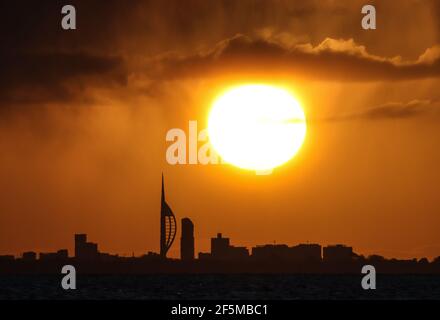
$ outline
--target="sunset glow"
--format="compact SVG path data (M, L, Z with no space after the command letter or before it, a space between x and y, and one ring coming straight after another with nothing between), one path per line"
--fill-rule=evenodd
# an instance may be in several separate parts
M299 103L293 95L285 89L267 85L243 85L229 90L215 100L209 116L208 125L209 137L214 148L225 161L241 168L260 171L269 170L282 164L291 159L298 151L303 143L306 133L305 115Z

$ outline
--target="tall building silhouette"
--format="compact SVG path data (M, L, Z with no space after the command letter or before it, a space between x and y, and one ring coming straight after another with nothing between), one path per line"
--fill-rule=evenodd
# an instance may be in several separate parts
M222 260L226 259L235 260L245 259L249 257L249 253L247 248L243 247L239 247L230 245L230 239L223 237L221 233L218 233L216 238L211 238L211 253L207 255L208 254L200 253L198 258L207 259L205 258L212 259L218 259Z
M212 256L219 258L223 258L227 257L228 254L228 250L230 246L230 239L228 238L223 237L221 233L218 233L216 238L211 238L211 252Z
M77 258L81 257L83 249L85 246L87 242L87 235L85 234L75 234L74 238L75 242L75 257Z
M347 246L339 244L335 245L330 245L323 248L323 259L325 262L338 263L344 262L351 261L355 255L352 247Z
M181 260L193 260L194 258L194 226L192 222L189 218L183 218L181 221L181 249L180 247L181 253Z
M164 182L164 178L162 173L162 183L161 204L160 227L160 256L165 257L173 242L177 231L176 219L171 209L165 200Z
M98 247L97 243L95 243L87 242L87 235L85 234L75 234L74 238L75 240L75 258L80 259L94 259L98 257L99 255Z
M27 262L31 261L35 261L37 259L37 255L36 252L30 251L28 252L24 252L22 255L22 257L23 261L27 261Z

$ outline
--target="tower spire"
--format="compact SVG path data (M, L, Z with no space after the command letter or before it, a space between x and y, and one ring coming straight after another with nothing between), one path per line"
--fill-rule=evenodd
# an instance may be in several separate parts
M162 184L161 201L160 224L160 255L165 258L167 253L173 242L176 234L177 229L176 220L174 215L171 209L165 200L164 181L164 176L162 171Z
M162 187L161 198L162 204L165 200L165 196L164 185L164 176L162 171Z

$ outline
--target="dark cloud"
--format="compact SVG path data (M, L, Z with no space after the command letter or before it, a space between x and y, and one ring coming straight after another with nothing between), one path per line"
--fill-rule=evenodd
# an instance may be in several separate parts
M347 0L335 2L331 0L287 1L282 0L266 1L244 0L240 1L220 0L216 1L190 0L185 1L133 0L129 2L117 0L73 0L68 2L55 0L8 0L0 2L0 38L2 42L0 49L0 104L21 103L38 103L48 101L70 101L84 95L82 89L92 87L98 82L103 85L123 84L129 74L138 73L147 78L160 79L229 73L233 76L276 76L301 77L334 81L365 81L418 79L439 76L439 60L431 57L431 62L399 63L379 56L390 56L395 52L404 57L432 45L435 38L429 33L431 20L439 21L438 1L402 0L399 5L374 1L381 15L380 26L374 34L364 32L360 26L362 0ZM73 4L77 10L77 31L65 31L61 29L61 7L66 4ZM327 37L333 39L357 39L355 44L335 40L329 48L320 47ZM174 57L158 60L152 57L174 52ZM361 43L377 56L367 54L356 43ZM427 9L433 15L429 19L424 16ZM405 31L418 29L416 36ZM250 36L232 37L238 33ZM339 50L337 44L347 45ZM151 61L147 65L138 61ZM406 18L414 15L414 21ZM208 50L220 41L214 49Z
M0 59L2 71L1 85L14 84L20 83L26 85L28 84L35 85L47 83L51 84L73 77L107 73L121 67L122 63L121 59L117 57L109 57L99 56L83 53L46 53L42 54L37 53L33 54L7 55L1 55Z
M359 115L359 117L374 119L389 118L408 118L421 115L425 113L429 110L428 106L432 106L430 101L412 101L408 103L390 103L373 108Z
M416 62L403 62L399 57L389 58L376 56L369 54L364 46L357 45L352 39L346 40L340 40L328 38L314 48L311 44L297 45L289 48L277 43L261 39L255 40L243 35L238 35L220 43L211 51L192 56L180 58L168 58L163 61L165 66L162 76L166 78L202 76L208 74L235 73L233 75L271 77L277 75L335 81L364 81L407 80L440 77L440 47L429 48Z
M73 0L69 1L57 0L6 0L0 2L0 36L2 40L1 51L23 52L41 50L66 51L71 50L76 51L80 50L103 53L115 52L117 48L115 44L119 31L125 31L129 33L130 20L135 13L140 0L131 0L129 6L125 1L113 0L106 0L105 2L97 0ZM62 15L61 10L64 5L74 5L76 9L77 29L66 31L61 28Z
M2 71L0 75L0 98L3 103L28 103L71 100L73 96L73 91L78 90L87 83L95 83L105 81L105 86L116 84L124 84L126 80L122 59L118 57L100 56L84 53L29 53L0 53L0 67Z
M412 118L427 115L432 115L438 113L440 110L440 100L436 99L431 100L414 100L407 102L390 102L355 113L337 116L325 119L322 120L327 121L341 121L363 119L371 120L394 119L401 119Z
M110 50L107 46L112 47L114 40L111 31L111 20L117 12L124 14L124 5L119 1L108 1L104 4L97 1L75 1L67 3L63 1L50 0L32 1L16 0L18 1L1 1L0 6L0 38L2 42L0 49L0 108L12 107L18 104L36 104L52 102L70 102L88 98L83 95L83 91L96 85L100 85L108 87L125 84L127 76L124 60L121 55ZM64 4L77 4L78 31L66 31L61 29L61 9Z

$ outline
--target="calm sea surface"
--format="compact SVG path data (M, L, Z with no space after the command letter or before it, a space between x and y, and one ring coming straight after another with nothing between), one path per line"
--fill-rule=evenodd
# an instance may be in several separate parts
M319 275L153 275L131 276L78 276L77 283L77 290L64 291L61 287L61 275L59 276L0 276L0 299L130 299L264 299L284 299L288 300L305 299L431 299L440 300L440 276L382 275L377 275L377 290L364 291L361 287L361 276Z

